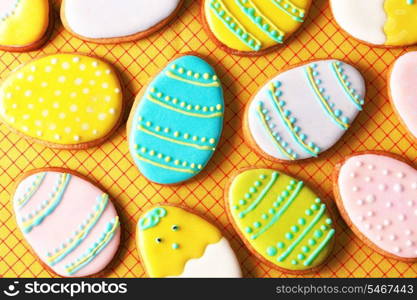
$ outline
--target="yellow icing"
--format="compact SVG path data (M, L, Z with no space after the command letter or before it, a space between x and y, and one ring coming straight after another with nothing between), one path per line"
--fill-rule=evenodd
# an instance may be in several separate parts
M334 238L331 222L325 223L330 217L326 209L323 215L316 224L308 232L307 228L319 213L322 202L316 202L317 195L302 183L284 174L268 169L258 169L245 171L236 176L230 187L228 200L231 213L235 223L245 238L255 250L267 260L279 267L290 270L303 270L315 267L322 263L330 253L331 239L310 265L303 265L328 235ZM262 230L286 204L298 185L302 186L298 195L277 220L269 229L260 234ZM283 261L277 260L299 237L300 241ZM273 182L265 196L253 210L248 210L259 198L270 182ZM278 207L274 204L285 189L289 194ZM267 249L272 246L277 252L273 255L269 255ZM322 236L318 238L315 234L317 230L321 230ZM316 245L309 245L309 239L315 239ZM274 183L272 176L274 172L279 173ZM298 220L303 217L306 223L302 226ZM292 190L286 189L292 181L294 185ZM286 238L287 233L294 234L291 240ZM303 252L303 246L308 246L309 252ZM291 229L294 224L299 229L295 232ZM304 238L300 238L305 230L307 233ZM277 245L280 241L284 243L281 248ZM307 209L311 211L311 215L306 214ZM312 209L312 205L316 205L318 209ZM305 257L299 258L300 253ZM241 217L242 212L246 215Z
M263 18L268 20L285 34L285 39L287 38L299 28L303 23L295 20L289 15L277 7L277 5L272 1L285 1L287 0L250 0L252 4L256 7L263 17ZM240 51L255 51L247 45L232 32L228 28L216 15L210 6L211 0L205 0L205 15L210 29L219 41L230 48ZM227 9L246 30L259 41L262 45L260 50L265 49L278 44L278 42L273 39L246 15L235 0L218 0L222 2ZM310 6L311 0L290 0L292 1L287 1L295 5L299 8L305 10ZM305 11L305 18L308 12Z
M145 266L149 276L155 278L181 275L183 273L185 264L191 259L199 258L203 256L206 248L209 244L213 244L219 242L222 236L219 230L214 226L195 214L190 213L181 208L170 206L159 206L166 210L166 215L160 218L155 226L145 229L141 229L140 222L137 231L137 243ZM173 249L173 244L179 244L179 249ZM172 227L178 225L178 230L174 231ZM157 238L161 239L160 243L156 242Z
M18 0L16 8L11 12L1 12L2 16L5 13L9 13L10 15L3 18L0 22L0 45L7 46L26 46L34 43L40 40L46 33L49 23L49 5L48 0Z
M398 0L386 0L384 6L385 11L387 14L387 21L384 27L384 30L387 36L386 45L396 46L400 46L409 45L417 43L417 3L411 4L407 4L407 0L400 1Z
M59 54L46 57L33 61L18 69L4 81L0 88L0 116L8 125L28 136L51 143L68 145L89 142L102 138L110 132L118 122L122 108L123 99L119 79L109 64L95 58L80 55L68 54Z

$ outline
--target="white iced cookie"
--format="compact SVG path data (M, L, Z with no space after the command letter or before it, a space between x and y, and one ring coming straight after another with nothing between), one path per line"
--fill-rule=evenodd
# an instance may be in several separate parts
M75 35L84 40L102 43L114 43L138 40L151 34L163 27L175 16L184 0L160 0L156 1L138 0L109 0L105 1L99 0L64 0L61 9L61 17L66 28Z

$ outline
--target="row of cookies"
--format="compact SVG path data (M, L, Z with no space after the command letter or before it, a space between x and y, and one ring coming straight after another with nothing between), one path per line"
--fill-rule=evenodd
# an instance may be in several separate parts
M105 5L99 0L84 1L80 0L63 0L61 6L61 19L64 25L72 34L85 40L100 43L117 43L137 40L148 36L168 24L181 8L184 0L161 0L157 2L125 0L122 6L117 0L107 1ZM8 51L24 52L38 49L44 45L50 37L54 26L54 16L52 0L3 0L0 4L0 49Z
M57 54L32 61L17 69L0 85L0 117L7 126L24 137L51 147L66 149L83 149L105 142L122 122L125 106L122 87L116 70L109 64L99 59L79 54ZM214 152L221 136L224 116L224 100L220 81L213 68L201 58L193 54L178 55L152 79L137 96L127 124L129 148L134 161L143 175L151 181L161 184L174 184L188 180L200 172L207 164ZM244 133L250 146L263 157L277 162L289 162L316 157L336 144L353 122L365 103L365 83L360 73L348 63L333 59L304 63L283 71L269 81L255 93L246 108L244 122ZM417 128L413 98L414 79L417 62L417 52L411 52L399 58L394 65L390 74L390 93L393 105L400 118L413 135L417 137Z
M130 148L135 160L144 175L153 181L167 184L181 182L197 174L204 166L207 162L215 148L221 133L221 129L223 109L223 102L220 85L217 77L212 69L208 65L197 58L192 56L185 56L179 58L171 63L161 74L157 76L149 86L139 95L129 122L129 129L132 129L129 134ZM349 76L348 71L344 69L351 67L338 61L331 61L323 62L319 62L313 63L309 66L304 66L307 80L319 100L324 112L330 116L335 124L337 123L339 127L348 127L352 117L347 117L344 115L352 115L343 110L337 109L337 104L328 103L334 93L330 91L330 96L323 95L326 90L318 86L323 82L321 78L314 78L321 75L327 76L325 71L321 71L322 63L328 63L333 69L340 82L340 86L343 87L347 99L351 100L359 111L358 105L363 105L363 99L358 92L349 87L353 84L346 80L358 80L358 76L354 75ZM68 80L66 76L61 75L59 68L66 70L72 69L74 67L68 62L79 63L82 58L83 62L79 67L74 69L74 73L88 69L90 62L92 67L97 68L100 64L104 69L95 70L94 76L100 77L104 73L108 75L113 74L110 85L105 82L101 83L100 89L106 89L110 87L115 94L121 94L121 88L114 84L116 76L109 66L100 61L95 60L86 62L83 60L88 57L70 56L66 57L49 57L45 58L45 65L40 63L39 64L47 74L58 70L58 74L51 74L51 78L57 78L57 82L64 83ZM277 111L281 114L280 117L284 120L283 125L293 131L291 134L295 142L305 151L314 157L326 147L321 147L316 143L306 142L307 136L299 131L303 128L294 124L298 121L291 114L292 111L282 108L287 104L278 99L284 94L280 90L283 83L279 80L278 82L273 82L265 89L266 94L275 101L270 105L278 104ZM101 140L105 140L117 126L119 119L117 121L103 122L102 126L109 126L102 129L95 128L91 130L92 139L90 136L90 132L85 136L78 133L85 128L90 128L91 124L85 125L84 118L78 122L83 123L79 129L74 131L76 133L72 138L70 145L80 145L81 138L85 144L83 146L90 142L96 143ZM67 137L68 133L73 132L73 128L64 127L62 134L55 132L49 133L50 130L54 131L58 127L56 123L51 124L47 127L43 127L41 120L33 120L34 125L47 130L39 130L35 132L37 136L43 137L46 132L49 139L46 143L59 145L63 136ZM33 93L33 89L23 89L23 93L20 85L16 85L16 81L21 79L36 83L35 76L23 73L21 74L16 73L16 78L12 80L7 87L11 89L15 88L17 92L18 97L32 97ZM207 89L213 89L213 93L214 105L208 106L202 106L200 101L189 103L179 100L181 96L198 95L207 95ZM334 229L321 223L321 232L329 230L327 237L323 242L326 242L322 248L320 253L314 257L316 267L325 258L334 234ZM190 126L184 126L186 129L173 131L169 125L173 124L173 120L178 120L179 116L190 116L197 120L204 119L208 119L210 123L205 122L201 124L194 120ZM89 77L84 78L72 78L74 83L82 85L84 80L89 82L92 86L96 86L97 82ZM261 101L256 109L261 112L264 116L263 122L272 120L267 114L269 109L263 109ZM47 107L42 113L49 115L49 109L54 108L60 108L51 99L47 99ZM189 128L196 128L200 130L206 127L209 131L202 136L189 132ZM25 122L20 120L19 127L23 132L31 132L33 124L25 125ZM276 255L280 252L273 244L265 248L268 249L268 254L272 257ZM173 83L168 80L173 80L176 85L184 85L179 89L180 95L175 97L170 93L177 92L177 90L170 90ZM108 113L120 111L120 115L123 110L123 102L119 96L120 106L109 108ZM64 112L60 111L51 119L58 120L65 120L67 108ZM272 225L267 228L262 230L261 225L259 221L254 221L253 226L261 232L266 232ZM83 87L72 93L89 94L91 90L87 87ZM289 240L293 239L297 232L296 227L291 227L292 232L285 233L285 238L293 236ZM290 192L293 188L297 190L295 184L300 185L293 179L287 179L291 181L287 184ZM102 121L108 118L106 111L97 113L97 118ZM151 104L155 104L168 110L159 114L159 110L155 114L155 107ZM258 174L265 178L271 177L271 178L280 176L277 172L269 174ZM288 148L292 151L286 151L296 159L300 157L307 158ZM4 93L5 99L13 99L14 94L10 90ZM22 119L26 121L31 120L31 113L21 115ZM265 195L260 200L253 205L251 211L258 207L261 208L260 204ZM52 94L56 97L61 96L63 91L58 89ZM15 117L20 115L20 111L10 118L11 123L15 123ZM189 153L185 153L181 147L186 147L193 148ZM178 243L172 243L172 248L178 250L181 245ZM29 66L31 71L36 72L38 64ZM157 143L158 150L145 145L141 145L142 142L147 143L153 147ZM35 224L41 223L45 217L41 216L40 218L36 218ZM291 259L290 263L295 266L300 263L295 259ZM44 95L49 97L50 93L40 94L39 102L44 103L41 99ZM303 265L310 269L312 264L310 259L310 264L304 261ZM147 120L148 116L156 116L159 118L156 120ZM26 109L31 110L34 108L34 104L29 103ZM46 61L50 59L52 65L58 64L57 70ZM11 103L10 106L13 109L22 108L14 105L17 103ZM304 254L299 253L303 255L297 255L299 260L304 260L299 257L309 258ZM270 134L279 142L282 141L282 138ZM322 207L321 201L317 201L315 207ZM271 213L272 219L276 221L276 213ZM91 111L91 107L82 107L87 112ZM169 149L169 154L164 153L160 149ZM169 122L167 126L161 125L161 122L165 121ZM150 218L151 221L156 218L152 212ZM285 150L287 143L284 139L285 144L280 143ZM332 136L342 136L339 131ZM64 180L59 180L59 184L64 185ZM179 149L174 149L173 144L178 145ZM407 240L407 244L412 244L413 240ZM5 115L10 109L4 109ZM182 124L190 124L188 119L186 123L180 122ZM43 209L41 204L37 212ZM46 207L50 203L42 203ZM113 230L115 230L115 222L113 222ZM73 94L75 99L79 94ZM290 193L290 199L295 199ZM284 95L288 95L288 91L285 91ZM85 119L86 121L90 118L88 115ZM157 215L157 219L161 219L161 216ZM56 203L57 198L51 202ZM297 248L295 245L289 249ZM65 140L62 144L69 143ZM157 210L160 215L162 210ZM108 235L103 234L103 239ZM93 252L98 253L98 251L93 249ZM42 82L41 87L46 88L49 86L42 86ZM405 111L406 115L411 111ZM288 195L283 197L285 201ZM318 233L320 238L323 234ZM270 125L266 127L273 129ZM275 255L270 255L269 253L275 253ZM94 94L101 93L94 91ZM44 211L49 212L50 208ZM313 211L309 216L314 215ZM94 107L93 111L99 107ZM252 192L256 194L256 189ZM262 214L260 218L265 218ZM398 191L402 188L396 188ZM188 159L190 156L193 160ZM322 255L321 259L317 258ZM159 89L161 85L163 89ZM67 93L67 89L63 92ZM312 198L316 198L313 194ZM91 257L88 253L87 257ZM185 154L180 157L177 156ZM99 137L96 136L100 133ZM306 151L307 148L310 152Z
M19 179L12 200L18 225L31 249L45 268L63 277L82 277L101 274L116 255L121 241L121 220L108 194L99 186L78 173L68 170L56 168L46 168L27 172ZM199 215L183 207L165 204L151 208L140 217L137 227L137 243L139 252L148 275L152 277L241 277L240 266L228 241L216 227Z
M201 58L191 55L184 55L175 59L164 68L138 96L129 121L129 146L135 161L144 176L152 181L163 184L171 184L185 181L199 172L208 162L220 137L223 117L223 97L220 83L212 68ZM265 169L247 169L239 172L232 180L226 192L230 220L249 248L268 263L283 270L296 273L315 270L323 264L332 249L335 233L333 222L324 202L301 181L276 171ZM335 59L308 63L283 72L261 89L249 103L245 121L249 125L259 124L258 129L265 135L263 141L280 155L287 153L294 159L307 158L291 149L291 145L300 147L308 157L316 156L334 144L348 126L344 127L337 120L349 123L337 109L351 104L357 114L359 104L363 106L364 86L362 76L351 66ZM107 206L112 216L97 245L103 249L113 240L118 244L116 219L117 215L102 191L87 184L78 176L76 190L83 193L84 187L94 191L95 197L85 192L90 201L82 200L93 210L84 221L76 219L76 223L81 223L80 230L76 228L69 239L52 247L56 237L61 237L58 231L76 226L67 224L58 227L61 217L50 218L56 209L64 207L63 213L77 210L73 207L65 208L64 199L83 198L78 194L64 197L72 176L70 172L53 173L54 180L42 189L47 172L33 172L19 185L14 200L18 223L35 252L51 267L58 266L54 271L63 276L81 276L93 274L109 262L117 249L116 244L105 251L91 246L85 254L77 245L92 243L87 238ZM410 216L406 205L413 207L414 203L408 194L417 188L411 168L386 156L373 153L348 159L341 167L336 193L340 209L350 224L355 224L359 233L385 251L398 258L413 259L414 233L412 223L415 214ZM180 238L172 239L171 235L186 227L184 214L172 221L165 216L174 208L156 207L139 221L139 248L146 267L151 276L191 275L204 276L238 276L238 264L229 245L223 242L221 248L227 250L232 273L201 273L202 262L196 264L194 273L185 272L164 273L168 262L159 259L159 255L167 256L166 251L183 249L188 240ZM406 101L410 94L407 68L416 64L415 53L410 53L399 59L393 70L391 80L399 101ZM52 72L68 63L68 69L74 68L70 61L78 65L74 72L79 72L79 64L90 58L67 54L41 59L42 64L25 66L31 71L50 67ZM73 249L75 254L88 256L84 261L86 266L101 253L107 253L94 272L68 272L71 261ZM378 226L394 231L388 240L403 242L409 249L397 247L367 230ZM397 210L399 221L407 225L407 234L398 232L399 225L385 215L381 202ZM188 259L201 257L208 245L221 241L221 235L217 230L212 242L201 240L197 250L193 247ZM314 144L302 128L320 128L326 146L314 138ZM39 226L49 219L57 233L47 236ZM173 255L183 262L176 268L184 271L184 251L175 251ZM296 127L307 117L301 118L300 107L306 111L302 116L314 116L302 127ZM15 75L17 80L29 80L23 68ZM299 104L291 108L287 106L298 99L303 95L304 107ZM298 94L291 94L292 89L287 87L296 84ZM396 193L401 197L395 202L389 192ZM293 139L291 144L283 139L284 133ZM364 209L368 211L360 219L355 216ZM204 131L204 140L193 130ZM393 176L406 182L392 183ZM93 59L90 67L100 68L102 63L95 66ZM330 83L326 88L319 87L323 82ZM12 89L19 85L12 82L8 86ZM107 67L95 71L106 73ZM60 74L53 74L59 83ZM32 97L23 90L23 97ZM50 247L54 252L44 250L45 246ZM160 233L158 223L165 229ZM211 106L204 106L209 98ZM45 136L54 136L46 130ZM176 101L186 98L188 102ZM256 116L253 120L249 119L252 114ZM381 238L384 243L375 243ZM216 266L211 261L208 266ZM304 77L305 88L301 83ZM380 160L380 164L371 163ZM95 198L97 203L90 203ZM406 60L410 56L415 59ZM340 102L331 103L335 99Z
M312 1L308 0L202 0L201 7L202 22L207 32L217 45L229 53L248 56L265 54L279 47L297 31L306 20ZM122 6L117 0L108 1L103 6L100 0L63 0L61 7L61 20L67 30L80 39L97 43L117 43L134 41L147 37L166 25L177 15L184 3L184 0L161 0L156 2L125 0ZM394 47L411 45L417 43L417 34L415 16L417 12L417 3L413 0L378 0L372 1L350 0L330 0L334 17L342 29L355 38L368 44L385 47ZM0 49L11 51L29 51L41 47L49 38L53 25L52 4L47 0L4 0L0 5L1 18L0 31Z
M322 199L303 182L276 170L259 168L247 168L234 173L225 191L226 206L230 221L244 243L255 255L272 268L276 268L284 272L299 274L315 271L325 264L335 243L336 231L332 215L328 208L328 203ZM417 230L415 224L417 220L417 170L402 157L386 152L368 151L348 156L335 167L333 174L333 191L339 213L354 234L368 246L384 256L409 263L415 263L417 259Z
M81 175L68 170L58 169L39 169L24 174L18 183L13 199L17 222L32 250L46 268L64 277L85 277L102 272L115 256L119 247L121 234L119 217L108 195L100 188ZM327 261L335 243L336 232L332 216L325 202L302 181L275 170L258 168L247 168L236 172L232 177L225 191L227 212L235 230L252 253L268 265L288 273L301 274L318 270ZM417 174L415 169L401 158L383 152L365 152L348 157L336 167L334 174L334 193L337 205L342 216L354 233L369 246L385 256L408 262L415 262L417 258L417 231L414 226L417 216ZM203 217L187 208L168 204L161 204L148 209L138 220L136 237L138 251L147 273L150 277L242 277L239 263L228 241L218 229Z
M252 147L265 158L280 162L287 162L315 157L335 144L349 127L365 103L365 83L360 73L354 67L344 62L332 59L309 62L292 67L280 73L261 88L248 103L244 120L244 129L247 140ZM317 270L325 263L334 245L336 233L331 215L324 201L301 181L275 170L250 168L236 172L225 190L225 196L228 215L236 231L251 252L268 264L285 272L300 274ZM415 262L417 258L416 240L417 235L413 226L417 213L413 199L417 184L414 168L391 154L370 152L357 154L347 158L336 168L334 178L335 186L334 193L341 215L358 236L368 245L384 255L408 262ZM417 52L410 52L397 60L390 73L390 92L393 104L409 130L417 120L410 116L416 111L413 107L413 90L417 60ZM179 69L190 76L186 82L200 89L214 88L212 81L203 86L198 76L193 78L194 70L190 74L180 58L168 65L138 98L152 101L152 94L160 91L156 85L173 79L183 82L183 78L175 78L171 73ZM172 169L165 164L155 164L151 158L137 163L138 167L147 178L158 183L175 183L188 179L177 174L185 169ZM147 132L145 126L157 128L159 124L151 122L137 128L143 135L136 141L145 141L148 135L164 140L160 149L169 149L166 142L177 143L178 139L168 140ZM140 112L149 106L141 100L136 108L139 123L145 119ZM146 154L148 147L135 146L130 139L130 148ZM155 111L148 107L149 115L156 115ZM168 93L167 103L172 100L172 95ZM200 128L212 126L207 122ZM158 97L165 97L164 89ZM172 110L169 103L164 109ZM161 111L162 119L168 119ZM188 144L181 144L186 147L194 147ZM159 144L157 139L152 145ZM196 61L191 66L198 66Z

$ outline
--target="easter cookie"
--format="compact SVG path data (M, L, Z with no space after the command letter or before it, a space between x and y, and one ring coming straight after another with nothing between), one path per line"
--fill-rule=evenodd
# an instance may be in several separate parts
M66 29L76 36L84 40L99 43L118 43L138 40L146 37L157 31L169 23L177 14L185 0L160 0L156 1L140 0L109 0L104 2L101 0L64 0L61 9L61 18Z
M265 158L275 161L287 162L316 157L336 144L344 134L363 107L365 92L365 85L363 77L355 68L348 64L337 60L321 60L295 66L281 72L261 88L253 97L246 107L244 122L244 132L246 140L253 149Z
M379 152L364 152L347 157L336 167L334 175L334 192L337 205L343 218L356 235L370 247L385 256L408 262L417 262L417 230L416 226L417 218L417 171L401 158L389 153Z
M40 48L48 39L53 26L53 15L51 6L48 0L2 0L0 3L0 50L20 52L30 51Z
M212 67L202 59L192 54L184 54L174 59L138 94L127 125L128 133L129 148L135 163L143 175L152 181L161 184L175 184L190 179L200 172L209 161L215 150L220 138L223 124L224 106L223 92L220 81Z
M118 249L120 237L120 227L118 215L107 194L99 188L80 175L68 170L51 168L34 170L24 174L18 183L12 200L18 226L22 232L25 239L33 251L45 266L60 276L69 277L83 277L92 275L102 271L113 258Z
M227 211L232 224L248 248L259 258L270 266L286 272L298 274L314 271L323 265L331 252L334 244L335 231L331 217L326 205L319 197L302 182L275 170L250 168L241 170L233 176L226 190Z
M254 55L261 55L271 51L283 44L302 25L306 18L312 1L310 0L203 0L202 11L204 25L207 31L216 44L227 52L232 54L249 56Z
M53 148L70 149L82 149L94 146L103 142L116 130L122 119L122 113L124 108L122 88L118 76L112 66L101 60L92 57L76 54L57 54L31 61L14 71L0 86L0 118L13 130L26 138L46 145Z
M334 17L342 29L355 38L368 44L386 47L395 47L411 45L417 43L417 1L413 0L373 0L369 1L357 0L331 0L330 2Z
M149 277L198 277L202 278L225 277L241 277L241 271L235 255L228 242L217 228L201 217L187 209L173 205L163 204L148 210L139 220L137 230L137 243L139 252Z
M409 52L398 58L391 68L389 79L389 94L394 110L397 114L404 125L414 138L417 139L417 60L417 52Z

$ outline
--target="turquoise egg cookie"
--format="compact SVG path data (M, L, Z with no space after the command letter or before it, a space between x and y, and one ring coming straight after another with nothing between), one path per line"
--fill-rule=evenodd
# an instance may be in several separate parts
M138 97L130 117L128 137L130 151L135 163L142 174L151 181L161 184L176 184L192 178L204 168L212 156L220 139L223 125L224 107L223 93L220 81L213 68L201 58L191 55L184 55L169 63L154 79Z

